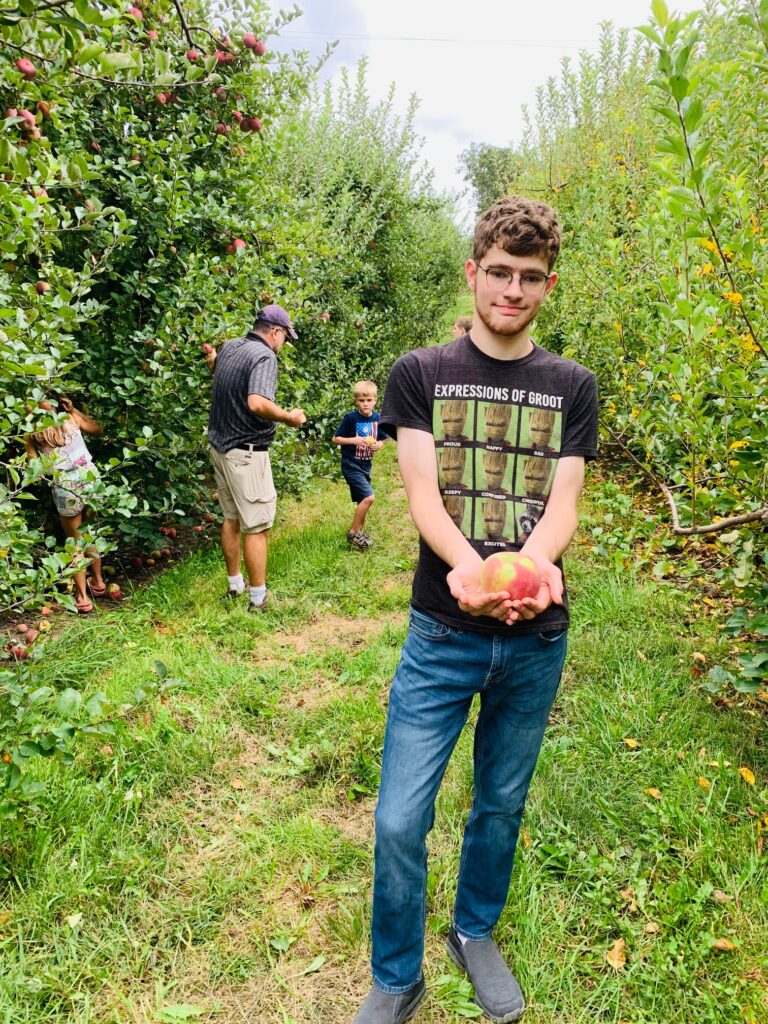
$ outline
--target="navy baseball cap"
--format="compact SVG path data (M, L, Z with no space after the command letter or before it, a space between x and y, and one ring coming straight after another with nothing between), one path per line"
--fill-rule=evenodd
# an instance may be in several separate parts
M275 304L270 304L260 309L256 315L256 320L266 322L284 328L292 339L296 340L298 336L295 331L289 316L285 309L279 305Z

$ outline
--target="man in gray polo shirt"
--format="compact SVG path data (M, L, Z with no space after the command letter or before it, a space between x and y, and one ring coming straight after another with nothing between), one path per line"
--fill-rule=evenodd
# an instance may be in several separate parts
M243 553L250 585L249 612L262 611L267 605L266 573L268 533L274 522L276 499L268 450L279 422L298 429L307 419L300 408L285 410L275 403L278 366L277 354L288 336L298 338L287 313L280 305L268 305L258 311L252 330L243 337L229 341L212 358L214 376L208 435L220 506L224 517L221 532L221 545L226 564L229 586L223 600L232 601L246 590L240 564L241 534L244 538Z

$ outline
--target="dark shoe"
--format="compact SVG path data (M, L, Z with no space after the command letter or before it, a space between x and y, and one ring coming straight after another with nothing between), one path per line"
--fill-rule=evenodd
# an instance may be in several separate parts
M395 994L385 993L374 983L366 1000L352 1024L402 1024L413 1016L426 993L426 986L423 977L417 984L403 993Z
M361 531L360 536L366 547L366 549L370 548L373 544L372 538L368 535L365 532Z
M262 602L259 605L252 601L249 604L247 609L248 613L258 613L266 610L270 597L270 593L268 590Z
M475 989L475 1000L487 1016L497 1024L508 1024L521 1018L526 1008L524 997L514 976L505 963L493 939L469 940L464 945L452 926L446 940L448 952L455 963L467 973Z
M221 601L224 604L228 604L233 601L234 601L245 593L245 590L241 591L237 591L236 589L230 589L222 596Z
M370 545L370 541L360 532L354 532L350 531L347 535L347 539L350 545L357 550L366 551Z

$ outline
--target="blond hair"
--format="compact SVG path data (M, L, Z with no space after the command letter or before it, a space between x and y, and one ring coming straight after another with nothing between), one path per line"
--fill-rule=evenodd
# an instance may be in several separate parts
M362 380L355 383L353 390L354 397L357 398L366 395L373 395L375 398L379 392L375 383L369 380Z

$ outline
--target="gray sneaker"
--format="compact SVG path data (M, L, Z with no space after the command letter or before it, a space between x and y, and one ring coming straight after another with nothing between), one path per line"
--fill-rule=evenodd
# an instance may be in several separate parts
M395 994L385 993L374 984L365 1002L354 1019L353 1024L403 1024L413 1016L426 993L426 986L423 977L417 984L403 993Z
M514 976L505 963L493 939L468 940L464 945L452 926L448 933L446 942L449 955L458 966L467 973L475 989L475 1000L487 1016L497 1024L508 1024L519 1020L525 1011L525 1001L521 990Z
M250 601L247 609L248 613L258 613L266 611L270 601L270 593L268 590L260 604Z

